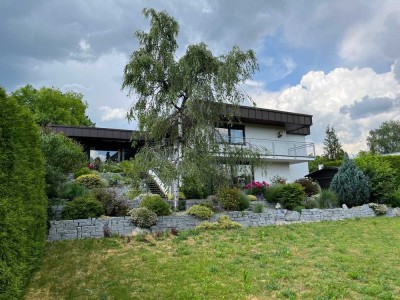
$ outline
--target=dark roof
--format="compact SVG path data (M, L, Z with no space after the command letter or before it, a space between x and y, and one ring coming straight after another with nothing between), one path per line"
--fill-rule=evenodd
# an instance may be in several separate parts
M115 129L108 128L88 127L65 126L63 125L48 125L49 128L56 132L61 132L69 137L74 137L97 138L102 139L123 140L131 140L133 130Z
M238 112L234 112L240 119L242 123L259 124L282 126L285 128L286 132L291 134L306 135L310 134L310 127L312 124L312 115L302 114L268 109L244 106L238 106ZM61 132L70 137L98 138L102 139L123 140L131 140L132 136L133 130L91 127L82 127L58 125L50 125L49 127L54 131ZM231 105L226 105L224 110L221 113L222 115L227 114L227 110L237 109Z
M325 173L337 172L339 168L340 167L324 167L324 168L310 173L304 176L307 177L315 177L323 175Z
M243 123L260 124L272 125L281 126L285 127L286 132L291 134L306 135L310 135L310 128L312 124L312 115L296 113L291 112L274 110L262 108L253 107L245 106L239 106L238 116ZM235 109L232 105L226 105L226 110Z

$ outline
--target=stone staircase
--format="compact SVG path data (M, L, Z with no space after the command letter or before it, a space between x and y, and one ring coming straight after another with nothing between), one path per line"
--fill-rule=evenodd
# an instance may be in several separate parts
M161 196L162 198L166 198L166 196L164 193L153 178L149 174L143 173L141 174L141 178L145 181L148 191L153 194L157 194Z

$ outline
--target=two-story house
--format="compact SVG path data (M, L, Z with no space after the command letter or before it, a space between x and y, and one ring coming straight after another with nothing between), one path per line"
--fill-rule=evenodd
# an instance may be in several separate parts
M221 127L217 129L226 142L253 147L262 147L265 153L262 159L269 161L266 175L260 168L252 170L253 179L259 181L265 180L269 183L273 176L278 175L285 177L290 182L302 177L308 173L308 161L313 160L315 156L314 144L306 141L305 137L310 134L310 128L312 124L312 116L303 114L244 106L240 106L238 112L238 121L237 125ZM100 152L109 152L120 161L133 157L141 145L140 142L135 149L131 147L132 131L106 128L61 126L52 125L50 128L76 140L84 146L89 157L96 151L96 155Z

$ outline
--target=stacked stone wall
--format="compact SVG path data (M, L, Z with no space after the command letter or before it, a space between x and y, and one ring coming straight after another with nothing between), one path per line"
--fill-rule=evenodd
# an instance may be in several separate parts
M240 223L245 227L257 227L286 224L301 222L333 221L356 218L366 218L375 216L373 209L366 205L349 209L344 208L326 209L303 209L301 213L284 209L266 209L261 213L255 213L250 211L221 213L213 215L210 219L211 222L217 221L220 216L225 214L233 221ZM50 227L48 237L49 241L63 240L68 239L99 238L104 237L104 233L113 234L125 236L129 235L138 228L132 224L130 217L109 217L111 218L54 221L50 221ZM185 230L194 228L203 221L189 215L158 216L157 224L150 228L151 232L157 232L168 231L174 228L180 230ZM389 217L400 216L400 208L390 208L386 214Z

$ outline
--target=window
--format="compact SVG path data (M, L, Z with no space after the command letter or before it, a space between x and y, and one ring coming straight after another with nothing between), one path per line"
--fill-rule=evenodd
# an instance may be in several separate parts
M232 126L225 126L216 128L220 135L222 140L228 143L235 144L243 144L245 143L245 139L244 126L234 125Z

